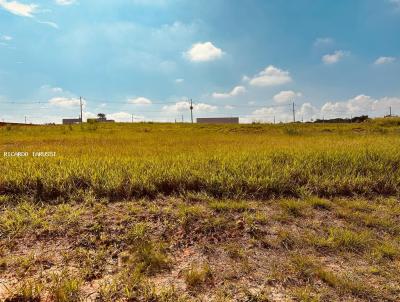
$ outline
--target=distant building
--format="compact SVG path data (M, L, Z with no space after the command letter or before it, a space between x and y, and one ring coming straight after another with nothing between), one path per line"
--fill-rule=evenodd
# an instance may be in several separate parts
M81 119L79 118L77 119L63 119L62 122L64 125L68 125L77 124L81 123Z
M197 123L202 124L239 124L239 118L237 117L223 117L221 118L197 118Z

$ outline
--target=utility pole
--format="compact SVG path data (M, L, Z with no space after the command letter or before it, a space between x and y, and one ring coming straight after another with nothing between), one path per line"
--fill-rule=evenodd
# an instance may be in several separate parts
M274 125L276 122L275 116L274 115Z
M80 121L82 125L83 122L83 108L82 101L82 97L80 97Z
M392 114L392 108L390 105L389 110L389 115L391 118Z
M131 122L133 123L134 118L132 113L131 115Z
M25 124L27 124L27 117L25 115Z
M182 117L182 123L184 123L184 116L182 114L181 119Z
M293 101L292 105L293 119L293 123L297 122L296 121L295 112L295 102Z
M191 98L190 100L190 104L191 118L191 122L193 125L193 103Z

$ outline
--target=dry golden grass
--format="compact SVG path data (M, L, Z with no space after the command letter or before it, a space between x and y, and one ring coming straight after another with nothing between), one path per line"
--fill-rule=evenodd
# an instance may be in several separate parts
M105 197L116 200L125 198L154 197L159 194L168 195L186 194L190 192L202 192L214 197L235 198L269 198L278 196L297 197L307 194L315 194L320 196L395 195L399 193L400 165L400 139L398 121L393 119L390 125L378 120L359 125L240 125L226 126L171 124L132 124L67 126L53 126L0 128L0 152L13 151L53 151L57 153L57 158L18 158L0 157L0 195L21 195L28 194L46 202L80 198L81 191L92 191L97 198ZM296 129L296 135L287 129Z
M260 301L400 301L400 203L400 122L394 119L373 121L358 125L245 125L233 126L150 124L131 124L40 127L13 127L0 129L0 151L56 151L57 158L0 158L0 298L9 302L22 301Z

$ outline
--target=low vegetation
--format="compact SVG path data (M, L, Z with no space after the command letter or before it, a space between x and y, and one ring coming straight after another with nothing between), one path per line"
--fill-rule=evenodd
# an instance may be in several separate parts
M49 151L56 152L57 156L48 158L28 158L0 157L0 167L5 173L0 173L0 194L16 196L28 193L36 199L46 202L68 201L78 198L82 191L90 191L98 198L107 198L113 200L148 197L153 198L159 194L166 195L188 194L187 192L203 193L218 198L249 198L266 199L280 196L297 198L309 194L327 197L338 196L370 196L399 194L400 164L400 140L398 123L375 120L361 124L324 125L320 124L276 125L234 125L216 126L177 124L134 124L98 125L95 131L90 130L88 125L78 126L14 127L8 132L4 127L0 128L0 151ZM381 128L386 129L385 133L376 130ZM288 128L297 131L295 135Z
M9 302L24 301L211 301L400 301L400 295L400 152L400 124L383 120L374 120L360 124L323 124L213 126L209 125L125 124L65 127L61 126L0 128L0 151L55 151L58 155L54 158L22 158L0 157L0 300Z

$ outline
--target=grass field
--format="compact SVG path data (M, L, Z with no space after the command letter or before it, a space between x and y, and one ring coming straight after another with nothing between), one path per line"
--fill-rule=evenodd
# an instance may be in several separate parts
M400 293L400 127L400 119L378 119L363 124L200 125L178 124L90 124L67 126L0 127L0 152L56 152L56 157L36 158L0 157L0 298L16 301L221 301L400 301Z

